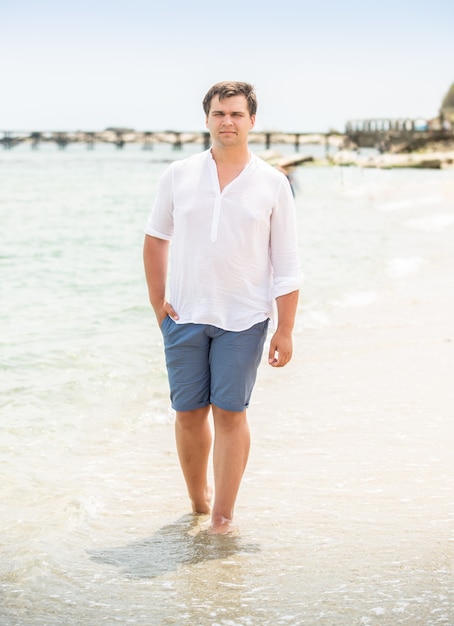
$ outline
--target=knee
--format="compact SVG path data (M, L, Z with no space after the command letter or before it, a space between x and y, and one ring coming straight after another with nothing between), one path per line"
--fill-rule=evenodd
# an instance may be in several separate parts
M240 427L246 423L246 411L240 412L236 412L224 410L213 406L213 416L216 427L225 430L234 430Z
M209 407L204 407L201 409L197 409L192 411L176 412L176 424L180 429L185 430L191 430L198 429L205 424L208 416L209 411Z

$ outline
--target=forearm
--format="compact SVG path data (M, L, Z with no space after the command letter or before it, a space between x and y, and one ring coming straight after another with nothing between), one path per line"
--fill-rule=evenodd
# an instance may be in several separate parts
M277 328L282 331L291 333L293 329L297 309L299 294L299 290L294 291L276 298L277 312L278 313Z
M291 359L293 350L292 343L292 334L298 301L299 291L294 291L276 298L278 317L277 328L270 341L268 360L270 365L274 367L284 367Z
M167 272L169 241L146 235L144 243L143 254L144 266L149 295L150 303L157 314L164 307L165 300Z

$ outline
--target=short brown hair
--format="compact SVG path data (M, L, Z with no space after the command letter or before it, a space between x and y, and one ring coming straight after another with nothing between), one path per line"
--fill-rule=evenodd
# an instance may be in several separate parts
M257 108L257 101L254 86L246 82L228 81L220 82L212 86L203 99L203 108L206 115L208 116L210 109L212 99L217 95L220 101L227 98L239 95L243 95L246 97L248 109L251 116L256 114Z

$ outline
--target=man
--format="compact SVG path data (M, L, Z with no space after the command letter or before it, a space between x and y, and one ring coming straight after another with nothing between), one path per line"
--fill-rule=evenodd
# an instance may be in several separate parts
M292 192L285 176L251 153L248 146L248 135L255 123L257 104L253 86L240 82L223 82L213 86L204 97L203 106L212 142L211 149L172 164L160 179L153 209L147 226L144 247L144 263L150 301L163 334L172 405L176 412L175 433L179 458L194 513L211 514L211 533L225 534L233 531L234 506L249 454L250 436L246 414L275 301L278 315L277 327L270 341L269 364L274 367L286 366L292 355L292 332L297 305L300 276ZM207 467L213 437L208 419L211 408L215 437L213 450L214 502L211 510L212 490L207 483ZM166 294L167 264L170 239L172 243L169 300Z

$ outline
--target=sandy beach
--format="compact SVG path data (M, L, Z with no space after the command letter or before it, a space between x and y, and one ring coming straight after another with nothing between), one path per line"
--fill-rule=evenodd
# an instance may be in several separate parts
M256 512L255 522L277 536L282 525L292 525L295 543L287 542L286 554L295 550L293 567L280 573L282 577L291 577L302 610L317 615L316 624L454 624L453 567L454 531L453 388L454 350L452 260L448 272L422 276L389 296L372 312L368 306L338 312L335 328L313 330L297 337L295 360L287 373L262 372L261 389L267 397L253 412L255 447L251 468L262 467L261 480L266 482L265 466L281 476L280 488L274 494L276 508ZM273 414L264 433L261 411ZM257 479L249 497L256 500ZM279 568L278 554L269 568ZM261 449L268 451L264 458L256 450ZM269 498L268 485L263 486Z
M453 552L454 548L454 384L454 254L451 231L440 225L452 221L452 213L434 214L407 221L414 229L413 251L428 259L423 263L406 264L401 258L386 267L395 280L377 297L376 292L362 291L332 307L328 316L318 316L306 305L303 286L301 311L296 330L295 357L288 369L276 372L263 365L251 415L255 443L243 498L256 504L259 490L267 506L248 515L249 532L254 523L267 530L269 541L276 541L283 527L292 528L293 534L270 560L270 571L279 572L279 564L293 554L292 563L278 573L285 589L294 589L293 601L307 617L293 623L326 625L379 624L454 624ZM382 208L406 212L398 200ZM267 474L280 477L279 484L271 493L273 482L267 482ZM446 193L454 201L452 185Z
M249 413L253 446L235 512L240 534L231 538L211 537L206 531L207 519L192 517L177 458L160 335L147 302L141 259L142 234L157 178L164 167L140 151L27 151L23 147L3 155L8 206L2 214L6 234L3 261L8 276L3 307L0 466L5 479L0 485L2 532L0 539L0 623L5 626L50 626L90 624L233 626L452 626L454 622L454 502L453 417L454 325L453 172L348 168L297 168L294 178L302 263L305 276L296 323L294 361L278 371L262 362Z

